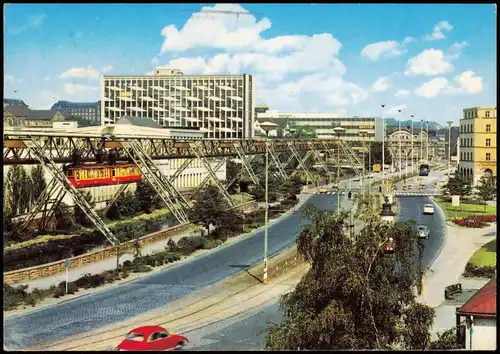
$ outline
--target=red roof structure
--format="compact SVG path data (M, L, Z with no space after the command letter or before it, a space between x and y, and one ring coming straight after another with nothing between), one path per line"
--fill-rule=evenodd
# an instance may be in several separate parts
M466 315L464 314L473 315L479 317L496 317L496 277L490 281L482 288L457 311L458 314Z

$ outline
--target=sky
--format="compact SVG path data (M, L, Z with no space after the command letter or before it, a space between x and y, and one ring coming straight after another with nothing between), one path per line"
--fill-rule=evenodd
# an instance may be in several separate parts
M491 4L408 5L404 4L253 4L4 4L4 97L23 99L32 109L48 109L58 100L83 102L100 99L100 75L149 75L155 67L180 69L186 74L250 74L254 76L256 104L263 103L282 112L327 112L347 116L382 116L408 119L413 114L415 120L425 119L445 125L449 119L458 124L463 108L477 106L496 107L496 6Z

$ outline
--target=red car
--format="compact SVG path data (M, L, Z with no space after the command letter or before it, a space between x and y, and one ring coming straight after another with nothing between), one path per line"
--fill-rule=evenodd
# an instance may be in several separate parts
M130 330L123 341L116 347L116 351L156 351L177 350L182 348L190 341L185 337L168 331L164 328L160 326L145 326Z

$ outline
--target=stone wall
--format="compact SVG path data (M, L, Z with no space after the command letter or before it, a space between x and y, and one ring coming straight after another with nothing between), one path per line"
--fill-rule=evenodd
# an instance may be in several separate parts
M16 270L4 273L4 284L13 284L33 280L42 277L46 277L66 271L65 270L65 260L62 260L50 263L33 267ZM76 268L104 260L112 257L116 257L117 246L111 246L100 250L71 258L72 268ZM144 246L166 239L181 232L188 230L191 224L187 223L179 225L151 234L139 238L140 245ZM134 239L123 244L121 253L133 250Z
M20 269L4 273L4 284L13 284L33 280L38 278L51 276L65 271L65 260L58 261L29 268ZM116 246L111 246L100 250L71 258L72 268L76 268L104 260L116 256L117 251ZM143 246L157 242L168 238L174 235L189 229L191 224L182 224L151 234L144 236L139 239L140 245ZM254 211L258 209L258 203L255 201L251 201L238 205L233 209L247 213ZM133 250L133 240L122 244L122 248L121 253L129 252Z

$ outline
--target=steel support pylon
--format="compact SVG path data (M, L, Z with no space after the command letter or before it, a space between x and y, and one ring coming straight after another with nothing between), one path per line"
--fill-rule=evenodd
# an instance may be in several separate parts
M192 192L190 196L192 198L199 193L208 182L212 178L210 173L209 173L196 188L195 191ZM214 168L214 172L217 172L223 164L229 160L229 158L225 158L221 159Z
M247 171L247 172L254 183L255 185L259 184L259 179L255 174L249 162L246 158L243 147L240 144L236 143L233 145L237 153L240 160L242 161L243 165Z
M215 184L226 199L231 207L235 207L235 203L220 180L217 177L215 173L211 167L209 162L202 152L198 142L190 142L189 144L191 151L195 154L197 158L201 160Z
M144 176L162 199L177 220L181 223L187 223L188 221L187 212L191 206L187 201L173 186L167 177L162 174L158 167L150 158L147 153L143 150L141 146L134 141L124 141L120 143L130 157L139 168ZM170 197L172 196L178 202L180 207L178 209Z
M356 174L359 175L361 170L357 167L362 165L362 162L358 159L357 154L353 152L351 147L345 142L344 141L340 141L340 145L341 151L343 151Z
M240 169L240 170L237 174L226 186L226 190L228 190L231 186L233 184L241 177L243 173L243 169ZM250 164L257 155L251 155L247 160L249 164Z
M119 244L119 241L103 221L85 199L81 193L73 186L66 176L63 171L61 171L53 161L47 158L42 148L33 140L23 140L24 144L30 149L33 154L47 170L49 170L62 188L72 196L74 201L94 224L97 228L108 240L113 245Z
M319 151L318 153L314 147L314 145L312 142L308 142L308 144L310 147L313 154L317 160L319 160L327 175L329 175L332 173L328 168L326 164L323 160L319 153Z
M276 153L272 144L271 143L268 147L269 154L271 157L278 170L276 174L284 180L286 180L289 178L282 164L279 159L279 157ZM287 164L288 165L289 161Z
M175 179L176 180L179 176L191 163L194 159L195 158L187 158L183 163L174 173L174 174L167 178L172 186L172 188L176 188L174 186ZM159 196L158 195L153 198L153 202L156 201Z
M304 163L311 155L311 151L307 152L303 159L301 159L292 143L293 142L287 141L287 143L293 155L297 160L299 163L299 165L303 170L307 176L307 177L311 182L311 184L314 180L308 170L305 166Z

